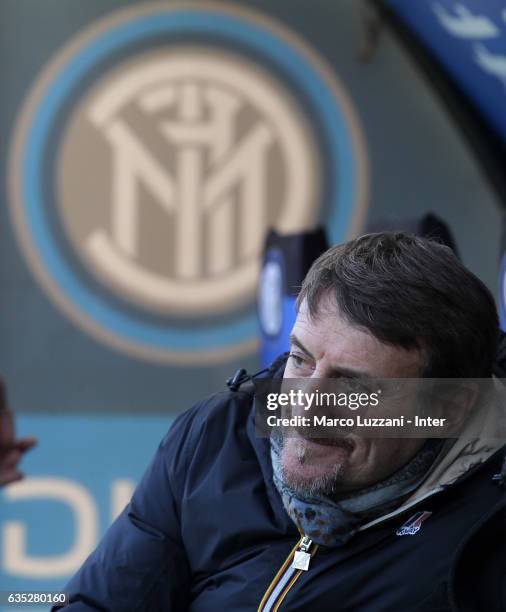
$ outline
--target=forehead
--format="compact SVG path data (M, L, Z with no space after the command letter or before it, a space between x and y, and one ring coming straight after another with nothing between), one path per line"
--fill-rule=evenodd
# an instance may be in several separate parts
M292 333L309 352L317 363L321 376L329 375L332 369L347 368L362 371L376 377L392 378L419 377L423 361L421 351L417 349L406 349L381 342L368 331L352 324L340 313L334 300L330 298L322 298L316 316L311 318L305 300L301 304Z

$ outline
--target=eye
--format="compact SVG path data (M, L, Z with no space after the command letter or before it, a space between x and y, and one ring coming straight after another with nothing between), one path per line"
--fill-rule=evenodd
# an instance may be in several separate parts
M305 356L297 353L290 352L289 357L290 357L293 368L301 372L311 372L314 368L312 364L308 360Z
M292 361L294 366L298 368L302 367L304 364L304 360L301 356L294 353L290 353L289 356L290 357Z

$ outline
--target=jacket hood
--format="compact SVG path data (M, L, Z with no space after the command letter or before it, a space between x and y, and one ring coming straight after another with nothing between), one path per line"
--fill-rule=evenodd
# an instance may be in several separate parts
M488 407L484 413L482 409L477 410L467 421L460 435L457 439L448 440L444 445L438 458L421 485L403 505L411 504L419 498L424 497L433 491L453 484L466 475L470 470L483 463L505 446L506 436L505 420L506 408L501 402L494 402L494 406ZM494 378L494 386L503 397L505 389L498 379ZM502 477L506 479L506 461L502 469Z

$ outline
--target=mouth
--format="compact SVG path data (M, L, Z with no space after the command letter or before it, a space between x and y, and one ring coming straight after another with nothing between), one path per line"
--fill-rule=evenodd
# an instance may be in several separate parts
M348 437L344 438L324 438L306 437L299 434L294 437L302 441L307 448L322 448L320 447L337 448L342 449L349 457L355 449L356 445L354 441Z

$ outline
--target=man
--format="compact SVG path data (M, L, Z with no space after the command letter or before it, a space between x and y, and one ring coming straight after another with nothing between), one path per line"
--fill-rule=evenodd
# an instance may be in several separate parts
M353 435L341 443L297 435L283 438L277 431L269 440L255 435L255 400L248 378L240 371L229 384L231 389L214 395L180 416L162 442L130 503L65 590L70 594L70 610L271 611L317 611L506 610L504 519L506 503L501 468L504 442L498 439L494 412L477 420L471 393L462 403L464 435L450 440L412 438L362 438ZM369 234L325 252L312 266L299 295L290 354L275 361L268 376L312 380L366 377L377 379L446 378L491 378L499 331L494 300L483 284L459 263L449 248L402 233Z

